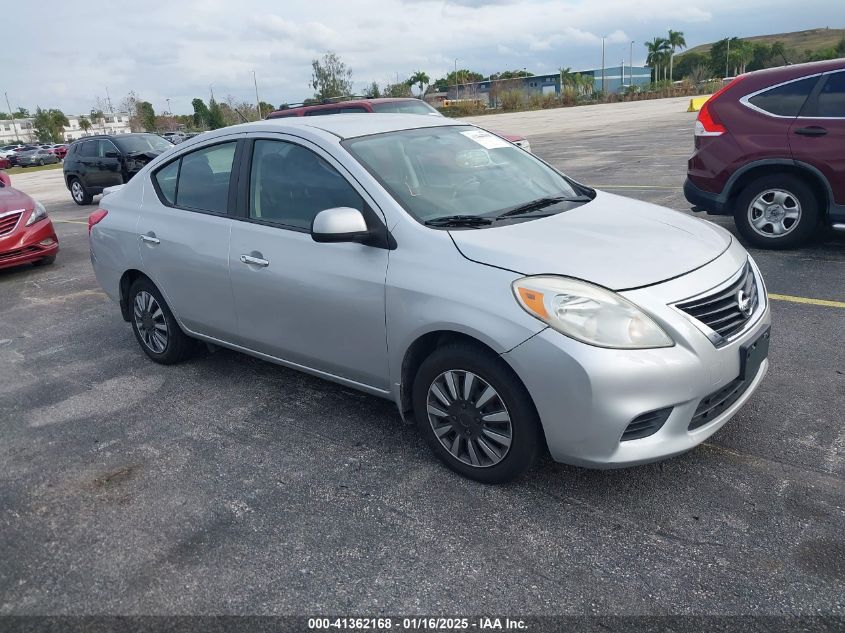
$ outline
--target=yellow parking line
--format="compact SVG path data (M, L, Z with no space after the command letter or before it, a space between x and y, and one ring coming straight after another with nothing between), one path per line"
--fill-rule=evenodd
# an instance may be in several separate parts
M816 299L803 297L777 294L769 294L768 297L773 300L784 301L805 304L839 308L845 308L845 302L820 299Z

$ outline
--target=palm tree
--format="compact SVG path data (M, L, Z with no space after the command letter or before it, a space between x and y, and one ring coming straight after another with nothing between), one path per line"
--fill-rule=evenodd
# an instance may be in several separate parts
M687 47L683 32L670 30L669 28L668 35L668 39L667 41L670 48L669 73L669 77L670 81L673 81L673 59L676 49L683 49Z
M80 127L86 135L92 126L91 122L84 116L80 116L78 122Z
M422 99L424 95L425 91L425 87L430 83L430 78L424 71L418 70L407 80L408 86L418 85L420 92L419 98Z
M790 64L785 55L786 51L785 46L782 41L775 41L771 47L771 56L774 57L779 56L783 59L784 65Z
M669 42L665 38L655 37L652 42L645 42L648 53L646 63L654 69L654 78L655 82L659 81L659 72L661 63L664 62L665 54L669 49Z

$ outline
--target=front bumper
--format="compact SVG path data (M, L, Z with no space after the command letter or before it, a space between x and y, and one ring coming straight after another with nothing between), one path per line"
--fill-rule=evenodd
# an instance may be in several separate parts
M771 323L768 301L760 304L742 334L723 347L717 349L691 320L669 305L694 294L691 290L716 287L742 266L743 249L737 245L708 266L658 286L621 293L650 313L677 343L673 347L642 350L618 350L593 347L575 341L549 328L503 355L525 384L537 408L551 455L556 461L583 466L603 468L623 467L660 460L688 451L708 438L726 423L754 393L768 370L768 360L763 361L740 397L716 413L712 419L690 431L690 424L702 400L736 380L740 373L740 348L763 332ZM671 407L671 414L656 432L646 437L622 441L623 433L631 422L643 414Z
M55 255L59 249L59 243L51 220L47 218L21 230L15 230L9 235L0 238L0 269L20 265Z

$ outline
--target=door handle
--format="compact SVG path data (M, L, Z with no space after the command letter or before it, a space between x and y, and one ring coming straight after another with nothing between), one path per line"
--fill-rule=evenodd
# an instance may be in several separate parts
M827 134L826 128L819 126L808 126L810 127L799 128L795 130L796 134L804 136L816 137L823 136Z
M156 244L156 245L160 243L160 239L153 235L141 234L140 239L144 242L152 244Z
M261 267L265 267L269 266L269 261L261 258L242 254L240 257L240 261L245 264L251 265L255 265Z

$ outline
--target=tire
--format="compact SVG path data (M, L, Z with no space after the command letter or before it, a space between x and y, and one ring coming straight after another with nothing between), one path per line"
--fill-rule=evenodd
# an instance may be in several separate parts
M44 167L44 163L43 159L39 159L38 164L38 166Z
M196 347L195 341L184 334L160 293L153 283L145 278L140 278L133 283L129 290L127 299L131 312L130 321L133 332L140 346L150 359L157 363L168 365L178 363L190 357Z
M529 394L511 368L494 353L471 345L460 343L439 347L421 364L413 384L413 407L416 424L434 452L448 467L466 477L487 484L503 483L516 479L535 464L544 445L539 419ZM496 394L483 402L487 387L491 387ZM433 385L452 403L449 407L437 394ZM447 374L451 374L457 398L449 386ZM468 378L470 383L469 398L465 397ZM433 408L446 416L430 413ZM483 417L492 418L488 423Z
M33 266L40 266L49 265L53 264L56 260L56 256L54 254L53 256L49 256L33 262Z
M774 249L783 249L797 246L811 238L817 228L820 216L820 204L817 196L810 186L801 179L791 174L780 173L767 175L756 179L744 187L737 198L734 210L735 222L740 233L748 242L761 248Z
M79 205L83 206L92 204L93 200L93 196L87 192L79 179L74 177L69 180L70 188L73 200Z

